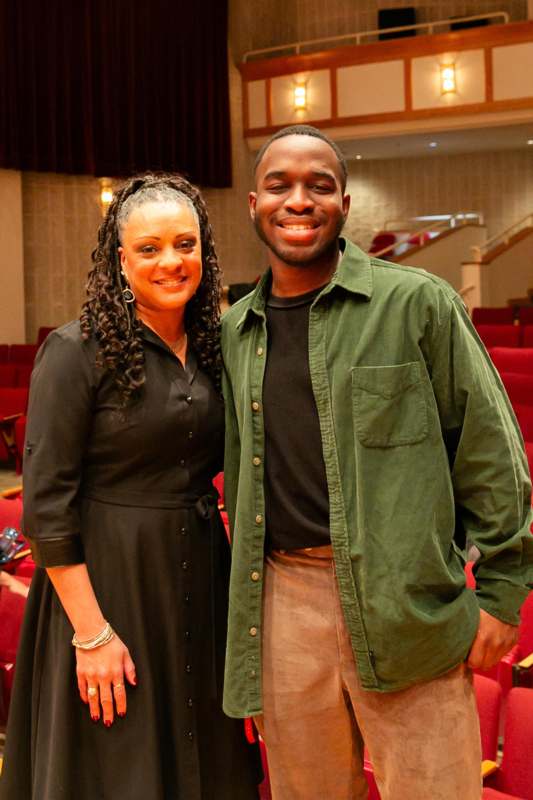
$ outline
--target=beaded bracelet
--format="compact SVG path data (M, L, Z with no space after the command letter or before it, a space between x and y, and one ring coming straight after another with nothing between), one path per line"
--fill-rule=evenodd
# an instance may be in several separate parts
M84 650L91 650L106 644L114 638L115 634L110 624L106 621L104 629L97 635L91 639L80 642L75 633L72 639L72 645L77 648Z

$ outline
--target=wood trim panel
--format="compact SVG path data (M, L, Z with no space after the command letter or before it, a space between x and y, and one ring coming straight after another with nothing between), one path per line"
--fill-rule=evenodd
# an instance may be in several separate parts
M330 71L330 87L331 109L331 116L333 121L338 120L338 92L337 75L337 71L336 67L332 67Z
M242 111L243 127L246 131L250 126L249 111L249 97L248 82L242 82Z
M485 99L488 104L494 101L493 85L493 51L492 47L487 47L484 52L485 72Z
M412 111L412 80L411 71L412 63L410 58L406 58L404 62L404 84L405 112Z
M458 116L479 113L494 113L513 110L533 109L533 97L494 101L488 103L476 103L472 104L439 108L433 108L405 111L347 117L339 117L335 120L331 119L301 120L306 123L319 128L350 126L361 124L382 123L397 121L404 121L424 119L435 117L441 117ZM249 129L244 130L244 137L254 137L269 136L289 123L284 123L283 125L267 126L263 128Z
M520 22L468 29L439 34L426 35L353 46L345 46L320 52L300 55L264 59L238 64L243 81L255 80L306 71L410 58L450 51L458 51L516 44L533 41L533 21Z
M270 78L267 78L265 82L265 93L266 113L267 127L272 127L272 83Z

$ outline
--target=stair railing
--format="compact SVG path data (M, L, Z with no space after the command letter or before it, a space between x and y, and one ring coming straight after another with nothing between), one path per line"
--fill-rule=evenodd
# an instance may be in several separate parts
M452 229L466 225L471 224L473 219L477 219L476 224L483 225L483 218L481 214L458 212L444 219L434 221L431 225L427 225L418 230L404 232L400 233L398 240L379 251L372 253L373 257L381 258L384 255L391 254L401 245L409 241L409 239L419 237L419 240L427 234L441 233L448 229ZM387 230L386 226L383 230Z
M482 263L487 254L495 247L501 244L507 245L512 237L518 233L523 229L527 227L533 227L533 213L530 213L510 226L503 231L493 236L481 245L471 246L471 251L473 255L473 262L478 263Z

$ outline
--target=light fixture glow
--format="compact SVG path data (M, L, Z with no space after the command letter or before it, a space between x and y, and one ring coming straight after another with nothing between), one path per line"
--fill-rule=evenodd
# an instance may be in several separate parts
M293 95L293 101L294 109L297 110L306 109L307 105L307 90L305 84L298 84L294 86Z
M360 160L362 159L362 155L360 154L356 154L356 157L355 155L356 160Z
M100 178L100 204L101 208L102 216L105 216L114 196L111 182L109 178Z
M438 145L439 144L435 141L431 141L428 146L431 148L436 148Z
M440 66L441 88L441 94L452 93L456 91L456 85L455 64L445 64Z
M533 146L533 139L528 139L527 142L527 144L531 146L532 144Z

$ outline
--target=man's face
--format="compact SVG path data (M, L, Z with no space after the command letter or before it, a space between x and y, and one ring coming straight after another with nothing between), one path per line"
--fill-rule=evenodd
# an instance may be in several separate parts
M315 137L303 135L289 135L273 142L267 150L257 169L256 180L256 191L249 194L250 213L258 235L278 259L286 265L301 267L319 262L322 256L329 255L337 246L337 240L348 214L350 197L342 194L341 169L334 151L327 143Z

